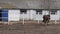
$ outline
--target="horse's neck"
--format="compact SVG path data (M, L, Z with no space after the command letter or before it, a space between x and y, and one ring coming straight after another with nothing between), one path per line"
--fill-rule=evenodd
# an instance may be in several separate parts
M45 18L48 18L48 16L46 15L42 16Z

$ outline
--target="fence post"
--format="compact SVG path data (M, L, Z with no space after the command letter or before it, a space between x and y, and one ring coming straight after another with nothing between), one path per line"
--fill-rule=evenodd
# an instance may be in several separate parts
M23 18L23 25L24 23L24 17ZM23 15L24 16L24 12Z
M57 23L56 19L55 21L55 25Z
M38 19L39 17L39 12L38 14ZM38 20L38 25L39 23L39 18Z

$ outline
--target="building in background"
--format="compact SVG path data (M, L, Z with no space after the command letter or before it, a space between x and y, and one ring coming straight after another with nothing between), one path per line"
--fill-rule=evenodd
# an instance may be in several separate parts
M43 14L44 16L46 13L50 14L51 18L50 16L51 20L60 20L60 0L0 0L0 21L19 21L23 19L24 17L24 20L43 20L42 16L43 18ZM19 8L19 9L18 10L18 8Z
M60 10L56 10L52 9L54 10L50 10L38 9L0 9L0 21L16 21L23 20L24 17L24 20L43 20L43 15L47 14L46 13L50 14L51 18L50 16L51 20L60 20Z

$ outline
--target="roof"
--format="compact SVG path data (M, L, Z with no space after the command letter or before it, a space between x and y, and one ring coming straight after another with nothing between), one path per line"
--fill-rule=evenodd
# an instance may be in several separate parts
M4 3L0 3L0 7L3 8L16 8L16 6L10 5L12 4Z

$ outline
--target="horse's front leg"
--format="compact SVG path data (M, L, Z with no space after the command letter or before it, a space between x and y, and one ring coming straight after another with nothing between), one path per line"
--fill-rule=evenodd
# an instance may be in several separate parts
M47 21L45 25L47 26L48 25Z
M45 27L47 25L47 21L45 21Z
M46 25L48 25L49 21L48 19L46 22Z
M48 21L46 19L45 25L47 26L48 25Z

